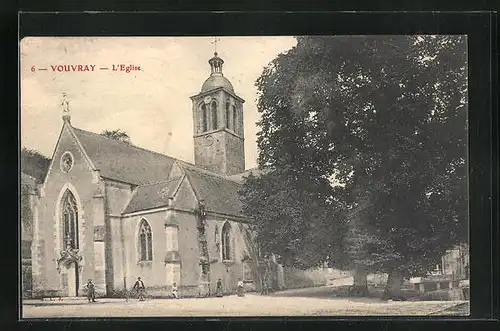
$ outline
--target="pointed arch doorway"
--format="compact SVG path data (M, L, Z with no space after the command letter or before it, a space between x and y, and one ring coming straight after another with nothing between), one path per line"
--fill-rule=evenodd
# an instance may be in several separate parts
M61 209L62 207L61 216L61 230L63 241L61 246L64 248L60 251L60 257L57 261L57 268L61 276L63 291L70 297L78 296L81 279L82 257L79 253L79 215L77 202L75 197L71 191L67 189L62 198Z
M61 257L58 261L58 268L63 280L63 288L65 288L67 296L72 297L79 296L79 289L81 281L81 262L80 264L82 258L75 253L68 251L63 252Z
M78 264L76 262L72 263L71 263L67 269L68 279L68 295L71 296L77 296L79 295L78 291L79 287L79 268Z

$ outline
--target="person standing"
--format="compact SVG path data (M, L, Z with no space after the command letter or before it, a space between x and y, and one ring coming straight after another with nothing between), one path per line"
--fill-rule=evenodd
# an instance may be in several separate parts
M92 279L88 279L88 283L85 286L86 291L87 289L87 294L88 302L96 302L95 299L95 286L92 281Z
M141 277L138 277L137 280L132 288L138 292L139 300L140 301L144 301L145 299L145 287L144 283L141 279Z
M237 283L237 294L239 297L243 297L244 295L244 284L240 277Z
M265 273L262 280L262 294L266 295L267 293L268 295L268 286L267 273Z
M178 291L176 282L174 282L172 286L172 295L174 299L179 299L178 295Z
M216 297L223 297L223 286L221 278L220 277L217 281L216 286Z

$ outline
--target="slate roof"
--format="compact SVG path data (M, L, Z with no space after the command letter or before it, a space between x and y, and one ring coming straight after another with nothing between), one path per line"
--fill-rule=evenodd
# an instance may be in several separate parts
M240 200L238 192L242 186L239 183L216 174L211 173L195 167L184 166L184 169L189 180L199 200L204 200L207 211L239 216L244 216L242 209L242 204Z
M128 183L138 185L162 181L167 179L175 159L166 155L158 153L129 144L111 139L98 134L72 127L73 131L82 145L90 159L103 177Z
M206 210L229 215L243 216L241 203L238 192L241 186L238 175L225 177L197 167L193 164L122 142L111 139L95 133L72 127L73 131L92 162L99 171L102 177L137 185L134 191L130 201L122 213L129 213L168 206L168 198L172 196L181 178L167 180L173 164L177 161L184 170L198 198L205 200Z
M129 203L124 210L123 213L129 213L137 211L146 210L168 206L168 198L172 197L180 179L179 177L168 181L152 184L137 187L133 194Z
M252 175L257 176L261 175L264 172L256 167L244 171L243 173L235 174L236 175L227 176L227 178L232 180L240 182L244 182L248 176Z

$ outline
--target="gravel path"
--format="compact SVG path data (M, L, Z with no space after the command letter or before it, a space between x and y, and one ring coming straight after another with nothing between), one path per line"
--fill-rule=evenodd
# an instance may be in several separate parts
M169 299L152 299L142 302L136 300L126 301L122 299L101 299L94 303L87 303L85 299L41 302L42 301L26 301L23 306L23 318L38 318L91 317L163 317L226 316L378 316L382 315L389 316L423 316L446 310L463 302L437 301L405 302L385 302L373 300L351 300L344 298L332 298L328 299L293 297L264 296L248 293L245 297L229 296L222 298L184 299L175 300Z

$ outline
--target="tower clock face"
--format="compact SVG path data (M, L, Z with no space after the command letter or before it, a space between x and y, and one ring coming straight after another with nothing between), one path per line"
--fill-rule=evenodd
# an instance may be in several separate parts
M209 104L211 100L211 98L212 97L208 96L204 98L204 102L205 104Z
M209 135L205 137L205 145L206 147L210 147L214 142L214 138L211 136Z

